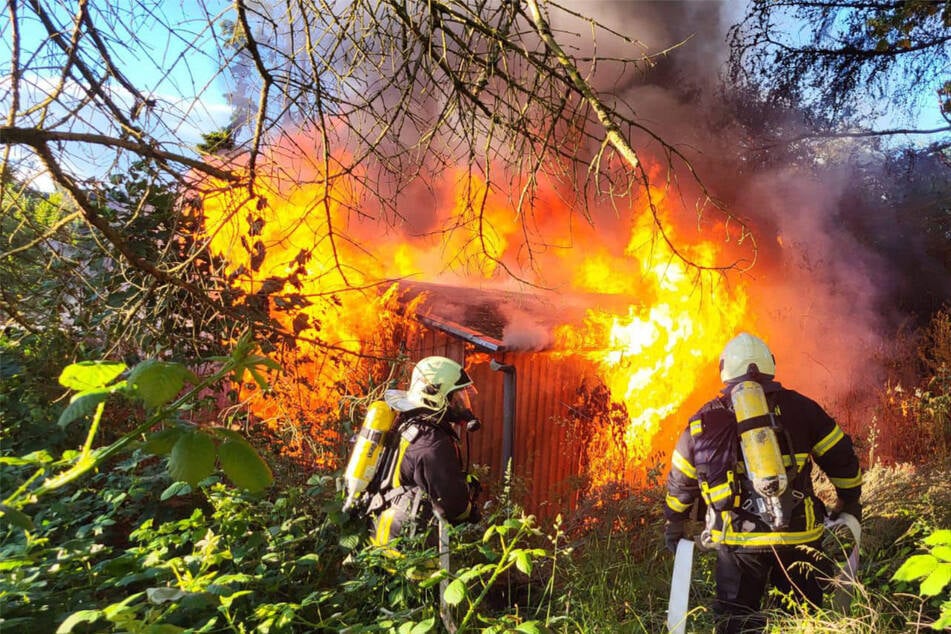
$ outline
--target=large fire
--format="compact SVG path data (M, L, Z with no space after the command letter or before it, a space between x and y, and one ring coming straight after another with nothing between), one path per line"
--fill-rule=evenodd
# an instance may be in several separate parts
M568 296L611 297L613 301L590 306L582 323L563 323L550 334L550 346L560 355L579 355L595 366L615 402L623 405L630 418L621 441L606 430L595 435L589 448L589 474L595 485L625 477L652 452L669 451L673 434L661 434L665 421L697 403L701 378L715 378L716 359L722 344L747 322L747 302L743 286L728 287L714 274L697 272L722 260L725 234L680 232L669 237L695 266L687 266L658 236L653 216L647 208L632 208L626 217L608 217L608 226L580 221L556 187L542 187L534 197L530 213L515 214L512 197L487 192L486 185L466 171L443 176L445 199L435 201L436 213L421 227L372 211L352 177L324 178L325 171L299 155L274 166L274 174L294 173L294 179L262 178L252 201L245 190L222 187L204 197L205 230L211 251L225 259L232 284L252 296L264 297L269 314L297 337L296 360L283 387L254 405L259 418L292 422L311 441L329 446L341 439L337 413L341 394L361 395L380 386L358 371L360 354L383 360L399 345L392 338L405 336L415 322L404 317L413 311L401 305L388 281L398 278L482 288L509 283L508 273L515 270L527 281ZM652 196L671 231L678 222L656 190ZM340 455L328 450L320 460L330 467Z

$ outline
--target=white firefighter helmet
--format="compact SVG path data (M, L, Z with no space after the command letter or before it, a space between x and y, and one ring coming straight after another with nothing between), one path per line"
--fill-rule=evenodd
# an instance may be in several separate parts
M721 353L719 363L721 381L729 383L748 378L754 373L770 377L775 376L775 358L764 341L757 337L746 332L742 332L728 342Z
M448 405L449 397L453 392L472 385L472 381L461 365L449 358L438 356L430 356L420 360L413 369L409 390L387 390L384 397L387 403L396 411L408 411L413 409L424 408L440 412Z

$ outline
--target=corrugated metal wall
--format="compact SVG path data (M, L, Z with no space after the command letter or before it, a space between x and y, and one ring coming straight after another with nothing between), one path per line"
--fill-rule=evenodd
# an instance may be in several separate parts
M546 352L512 352L482 353L469 348L469 359L464 356L465 345L462 341L446 334L427 330L411 355L416 359L431 355L440 355L464 362L479 392L472 409L484 424L479 432L469 434L470 463L487 465L494 482L501 482L503 471L503 415L505 372L490 369L489 359L515 367L516 377L516 404L514 421L513 468L517 484L525 485L519 500L529 512L545 518L570 511L576 502L583 461L584 441L570 423L572 405L575 401L578 388L590 371L577 360L565 359Z

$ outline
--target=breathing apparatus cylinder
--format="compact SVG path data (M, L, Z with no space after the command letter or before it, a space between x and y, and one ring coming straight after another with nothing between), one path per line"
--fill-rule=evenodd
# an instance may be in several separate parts
M738 425L740 445L746 471L755 491L762 496L765 503L764 510L774 528L785 528L787 521L783 514L780 498L788 486L788 480L782 454L762 385L754 381L742 381L732 388L730 393Z
M347 496L343 506L344 511L349 510L373 479L379 466L386 435L392 429L397 413L383 401L374 401L369 406L362 426L356 438L344 476Z

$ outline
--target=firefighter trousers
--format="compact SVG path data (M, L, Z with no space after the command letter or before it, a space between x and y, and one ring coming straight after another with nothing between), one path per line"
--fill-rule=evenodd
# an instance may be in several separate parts
M819 551L820 543L815 542L804 546L782 546L763 552L751 552L740 549L720 548L717 552L715 575L717 594L713 607L717 622L715 634L732 634L760 632L765 628L766 621L760 610L769 585L782 593L784 603L777 606L787 609L797 605L809 608L821 607L823 598L825 582L830 576L828 561Z

